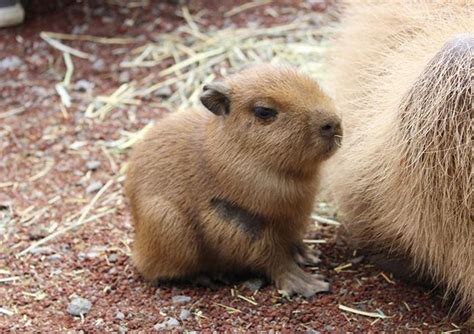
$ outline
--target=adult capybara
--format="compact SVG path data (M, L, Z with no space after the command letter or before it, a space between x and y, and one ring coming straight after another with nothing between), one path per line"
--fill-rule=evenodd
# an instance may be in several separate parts
M335 72L333 88L337 94L337 108L341 110L345 134L341 151L330 161L326 171L330 176L334 194L351 237L358 247L380 251L388 258L405 260L404 266L416 274L428 277L437 285L445 286L447 295L454 295L458 306L472 311L474 304L474 243L472 162L474 17L474 6L468 2L378 2L354 3L348 6L342 19L343 27L335 46L333 66Z

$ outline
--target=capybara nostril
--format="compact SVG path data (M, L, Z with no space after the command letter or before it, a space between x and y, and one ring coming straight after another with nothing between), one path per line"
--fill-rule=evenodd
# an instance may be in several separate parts
M327 138L331 138L337 135L342 135L342 129L339 121L328 121L330 122L326 122L322 127L321 125L320 132L321 136Z

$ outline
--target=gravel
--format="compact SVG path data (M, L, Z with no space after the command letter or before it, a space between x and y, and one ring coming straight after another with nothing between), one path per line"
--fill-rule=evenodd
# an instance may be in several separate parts
M172 303L175 304L185 304L191 301L191 297L183 295L172 296Z
M180 313L179 318L184 321L185 320L186 320L190 317L191 313L189 310L185 309L181 309Z
M103 186L104 185L100 182L96 181L88 185L86 189L86 193L94 193L100 190Z
M155 96L165 98L171 96L173 93L172 89L168 86L164 86L156 90L154 94Z
M8 70L12 70L16 69L22 65L23 63L23 61L17 56L11 56L5 58L0 61L0 70L3 71Z
M96 160L86 161L86 168L89 170L94 171L98 169L100 167L101 163L100 161Z
M79 316L87 314L90 310L92 306L92 304L90 300L83 298L77 297L73 299L72 299L67 308L67 312L72 315L75 316Z
M110 254L108 257L108 261L113 263L117 261L119 257L118 256L117 254L113 253L114 254Z
M180 324L178 320L172 317L168 317L163 322L155 324L153 328L154 330L159 331L175 329L177 326L178 328Z
M125 318L125 317L124 313L123 313L119 311L119 312L116 313L115 318L119 320L124 320Z

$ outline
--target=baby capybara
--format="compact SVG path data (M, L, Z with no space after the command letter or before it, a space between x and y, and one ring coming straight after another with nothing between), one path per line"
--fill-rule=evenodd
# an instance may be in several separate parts
M200 99L204 107L171 114L150 130L134 148L127 172L126 191L131 203L135 232L133 260L140 273L149 280L168 280L236 273L248 271L264 275L274 282L278 289L307 296L328 289L328 283L302 270L298 263L317 259L302 246L302 238L308 224L318 183L319 165L336 151L341 135L340 121L330 99L311 78L291 68L268 65L260 65L248 68L222 80L205 85Z

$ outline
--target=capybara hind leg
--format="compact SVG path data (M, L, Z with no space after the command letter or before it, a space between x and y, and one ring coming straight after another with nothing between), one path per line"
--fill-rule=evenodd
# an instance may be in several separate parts
M143 215L137 215L135 225L135 236L133 248L133 260L135 265L138 270L145 278L150 280L163 279L175 279L184 278L196 274L199 262L200 251L199 247L200 243L196 236L196 232L193 228L193 224L186 221L189 218L183 215L168 202L160 200L157 200L148 205L151 207L141 211Z

